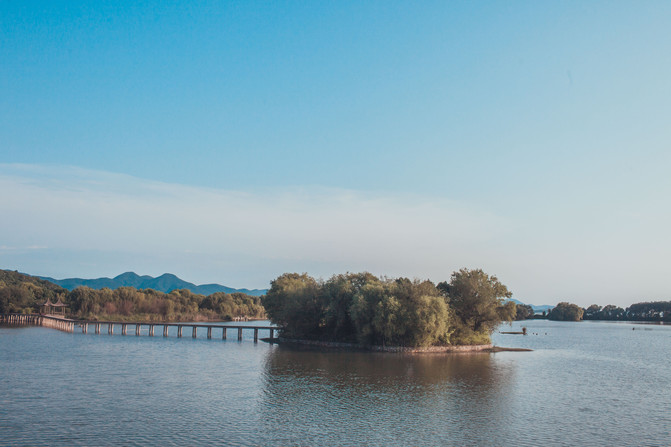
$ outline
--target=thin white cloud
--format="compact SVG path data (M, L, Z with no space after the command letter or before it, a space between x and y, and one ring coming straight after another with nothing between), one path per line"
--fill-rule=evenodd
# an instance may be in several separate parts
M48 246L51 250L126 253L157 259L157 264L167 258L176 258L183 254L191 259L201 258L204 272L212 261L230 263L240 258L248 266L255 264L262 267L253 283L263 285L268 279L269 269L278 274L295 268L326 276L342 270L366 269L382 274L444 278L458 266L460 251L484 246L507 229L507 222L498 216L449 200L408 195L388 195L338 189L300 188L249 192L211 189L149 181L125 175L58 166L0 165L0 190L11 192L0 199L5 218L0 223L0 231L9 246Z
M0 251L9 251L30 250L44 250L48 249L48 246L33 245L21 247L12 246L12 247L4 245L3 245L1 246L0 247Z
M130 270L153 275L170 272L196 283L218 282L235 287L262 288L282 272L297 271L324 278L339 272L368 270L375 274L447 280L452 272L462 267L480 268L499 277L521 300L537 304L570 301L585 306L593 303L627 305L637 301L670 299L666 276L671 244L668 234L669 214L665 208L636 204L648 219L627 216L631 208L596 205L587 209L558 204L530 204L505 217L471 204L439 198L311 187L273 190L238 191L189 186L145 180L126 175L69 167L0 164L0 267L53 277L86 277L109 276Z

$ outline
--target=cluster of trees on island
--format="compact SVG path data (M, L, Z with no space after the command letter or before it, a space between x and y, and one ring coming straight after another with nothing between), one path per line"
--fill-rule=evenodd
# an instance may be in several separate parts
M230 294L219 292L206 296L193 293L185 289L165 293L149 289L138 290L132 287L122 287L112 290L108 288L97 290L82 286L70 291L45 280L11 271L0 270L0 313L30 313L39 312L42 304L48 300L55 302L60 298L68 307L68 316L90 320L159 321L231 320L238 318L265 318L265 313L260 297L239 293Z
M305 274L290 273L282 275L271 282L271 288L262 300L270 321L284 328L283 335L288 338L376 345L417 347L459 345L488 344L493 330L503 321L512 321L516 315L516 303L506 300L513 294L494 276L489 276L481 270L462 269L452 274L449 282L442 282L436 285L430 281L411 280L407 278L379 278L369 273L352 273L336 275L325 281L318 280Z

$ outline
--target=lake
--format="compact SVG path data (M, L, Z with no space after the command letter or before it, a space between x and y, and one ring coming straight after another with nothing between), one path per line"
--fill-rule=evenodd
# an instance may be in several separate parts
M566 323L536 320L503 325L501 331L528 329L529 336L493 334L497 346L530 348L535 351L468 354L407 354L331 351L253 343L251 330L240 343L232 333L227 340L176 337L66 333L40 327L0 328L0 446L143 445L267 445L288 446L333 445L452 445L456 446L621 445L667 446L671 444L671 326L605 322Z

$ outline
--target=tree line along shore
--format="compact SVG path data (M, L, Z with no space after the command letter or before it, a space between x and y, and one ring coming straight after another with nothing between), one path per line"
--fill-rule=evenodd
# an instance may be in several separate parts
M353 343L366 345L424 347L488 344L492 332L501 322L537 318L565 321L594 320L638 321L671 321L671 301L636 303L625 309L612 305L604 306L592 305L585 309L569 302L562 302L546 313L535 315L531 306L508 301L512 294L498 279L479 270L462 269L451 275L450 280L438 283L402 278L379 278L367 272L335 275L327 280L315 279L306 274L287 273L273 280L267 295L260 297L237 293L228 294L220 292L205 296L181 289L166 293L149 289L138 290L131 287L95 290L87 287L79 287L71 291L45 280L13 271L0 270L0 313L36 313L47 300L55 302L59 299L68 306L68 316L75 319L133 321L224 321L238 319L269 319L282 328L284 337L325 342Z
M239 318L267 318L282 328L284 337L338 342L419 347L432 346L489 344L491 333L500 322L514 320L516 313L515 303L505 300L512 295L498 279L479 270L464 270L454 273L450 282L434 283L420 280L378 278L369 273L335 275L327 281L317 280L305 274L288 273L273 280L266 296L256 297L238 293L216 293L208 296L198 295L186 290L178 290L167 293L123 287L113 290L82 287L69 291L45 280L10 271L0 271L0 313L36 313L47 300L60 300L68 306L68 317L91 320L148 321L224 320Z
M601 306L594 304L586 308L582 308L578 305L566 302L560 302L552 309L539 315L530 314L527 318L531 318L540 319L545 318L550 320L561 321L597 320L608 321L636 321L659 322L671 322L671 301L657 301L653 302L642 302L633 304L626 308L627 309L613 305Z
M43 304L48 300L55 302L59 299L68 306L68 316L76 319L132 321L223 321L238 319L264 319L266 315L260 297L239 293L230 294L219 292L207 296L193 293L186 289L176 290L166 293L149 289L138 290L132 287L121 287L113 290L106 288L98 290L83 286L70 291L48 281L28 275L0 269L0 313L32 313L40 311Z

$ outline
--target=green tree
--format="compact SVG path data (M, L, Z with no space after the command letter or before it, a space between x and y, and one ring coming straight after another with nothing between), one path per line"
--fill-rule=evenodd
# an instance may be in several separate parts
M270 320L284 328L284 336L296 338L318 338L322 335L325 322L325 309L321 294L320 286L316 280L305 273L301 274L295 273L286 273L271 282L271 287L263 300L263 305Z
M392 295L389 284L378 281L366 283L354 296L350 308L350 313L355 332L356 339L363 344L381 344L385 342L384 325L385 320L390 321L393 317L390 315L384 316L385 311L388 311L396 300ZM391 334L386 338L391 340Z
M371 324L374 336L373 338L378 344L385 345L389 344L396 345L403 344L402 340L404 335L402 332L401 317L404 312L398 299L394 295L387 294L382 296L380 300L375 304L373 317Z
M438 289L444 293L455 315L455 332L453 336L453 344L472 344L489 343L491 334L497 325L504 321L512 321L516 313L515 303L506 299L511 297L512 293L500 282L496 276L491 276L478 269L474 270L462 269L452 274L450 283L444 282L438 284Z
M642 302L633 304L626 309L625 315L629 318L634 320L657 321L671 321L671 301L659 301L655 302Z
M584 309L583 315L583 319L590 320L595 320L600 319L601 306L600 306L596 304L592 304L594 305L590 305L587 309Z
M548 319L558 321L580 321L583 316L583 309L580 307L578 305L566 302L559 302L557 306L550 310L548 314Z
M528 319L533 318L534 314L535 314L532 306L525 304L517 304L516 307L516 311L515 320L524 320Z
M452 331L453 320L445 299L431 281L410 280L406 278L399 278L390 284L393 289L393 293L398 299L401 305L399 313L397 329L397 345L422 347L432 345L442 345L449 344Z
M356 331L351 314L351 309L356 295L361 293L362 288L368 284L377 284L381 281L373 275L367 272L361 273L351 273L335 275L328 280L322 287L323 298L326 306L325 313L325 326L324 331L329 340L335 340L351 342L356 342Z
M432 295L422 295L415 301L411 314L415 323L409 332L409 344L413 346L421 346L446 345L450 344L450 338L454 329L452 325L453 320L447 304L443 297Z
M625 310L620 307L613 305L606 305L600 312L601 319L608 320L621 320L625 318Z

